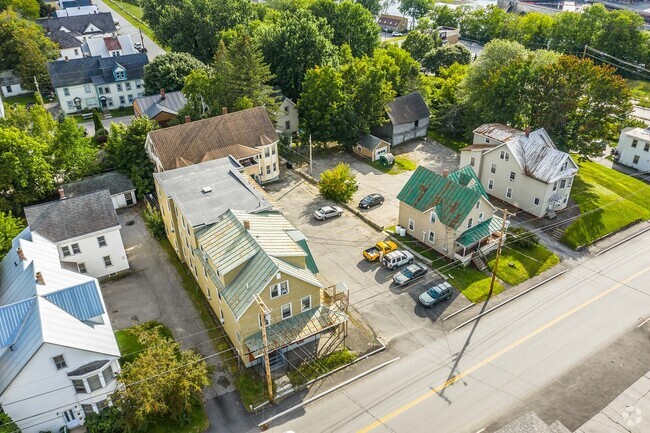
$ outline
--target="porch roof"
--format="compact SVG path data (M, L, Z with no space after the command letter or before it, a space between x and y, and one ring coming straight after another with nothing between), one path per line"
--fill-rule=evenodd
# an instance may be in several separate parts
M267 333L268 351L271 352L321 332L327 329L345 322L348 320L346 315L337 308L319 306L271 325L267 327ZM263 350L263 345L262 332L261 330L245 338L244 342L254 357L262 356Z
M456 241L459 245L466 247L472 246L474 244L496 232L498 232L501 228L502 222L501 218L493 217L465 231Z

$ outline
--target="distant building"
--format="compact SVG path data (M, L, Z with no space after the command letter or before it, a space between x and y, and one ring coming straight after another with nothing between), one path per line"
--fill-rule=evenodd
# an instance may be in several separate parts
M84 49L89 56L98 56L104 58L130 55L140 53L135 48L130 35L119 35L117 36L106 36L102 38L93 38L87 40Z
M62 185L61 188L65 197L70 198L107 189L108 189L114 208L118 209L131 206L137 203L135 188L130 179L126 176L117 172L108 172L70 183Z
M443 26L439 26L437 29L439 35L444 45L445 44L455 44L459 42L459 29L451 27Z
M0 264L0 406L17 424L23 433L54 432L73 429L84 423L87 414L100 411L111 404L110 397L117 387L116 375L120 370L119 360L120 354L97 280L92 277L63 269L58 260L57 246L27 228L13 240L11 249Z
M372 135L368 134L363 136L353 148L354 153L362 156L374 161L379 160L381 156L391 152L391 148L390 143Z
M618 163L637 169L642 172L650 172L650 128L626 128L621 131L617 148L618 152Z
M150 119L155 121L162 127L168 126L170 121L176 118L180 110L185 107L187 100L185 96L181 91L167 92L162 88L159 94L141 97L134 99L134 116L139 117L146 116Z
M112 15L109 11L95 14L44 18L37 19L36 23L42 26L47 34L59 31L62 31L67 33L83 42L92 38L113 36L117 34L117 29Z
M129 265L120 232L121 227L108 189L99 191L31 206L24 208L28 226L33 233L46 239L57 247L60 261L77 272L98 278L116 275L129 269Z
M14 70L7 70L0 72L0 86L2 95L6 98L25 94L34 93L31 90L23 89L21 85L22 83L20 77L16 76Z
M1 96L0 97L0 119L5 117L4 103L3 102Z
M63 17L83 15L98 14L100 9L95 5L90 5L86 6L82 6L70 7L63 9L59 9L55 11L56 17ZM74 2L63 2L66 4L72 3Z
M385 14L381 14L377 21L377 23L382 30L386 32L405 32L408 28L408 18L392 15Z
M280 105L276 114L275 120L276 130L279 132L283 132L291 134L297 133L299 129L299 116L296 104L291 99L284 97L280 97Z
M413 92L413 93L396 98L388 104L386 108L387 116L387 122L380 126L373 129L372 134L389 141L392 147L414 139L426 137L428 131L430 112L424 100L419 92Z
M249 109L151 131L146 140L145 147L150 158L154 162L156 172L161 172L190 165L231 156L245 168L245 172L251 175L261 184L275 180L279 177L279 165L277 145L279 138L265 108L261 106Z

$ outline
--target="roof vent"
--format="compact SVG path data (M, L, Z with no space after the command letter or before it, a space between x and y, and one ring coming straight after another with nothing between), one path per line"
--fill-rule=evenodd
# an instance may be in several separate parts
M208 186L201 188L201 192L205 194L212 192L212 188Z
M44 285L45 283L43 275L41 272L36 272L35 275L36 283L40 285Z

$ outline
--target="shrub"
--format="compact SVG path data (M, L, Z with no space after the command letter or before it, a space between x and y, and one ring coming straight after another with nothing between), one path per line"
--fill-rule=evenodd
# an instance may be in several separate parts
M148 204L143 214L144 221L147 228L150 232L157 240L163 240L166 236L166 232L164 223L161 215L159 211Z
M121 412L117 407L113 406L103 409L99 414L95 413L91 413L86 416L85 424L88 433L122 433L123 429L121 421Z
M93 138L94 140L97 144L101 144L106 143L106 142L108 138L108 132L106 129L102 128L95 131L95 134Z
M513 227L508 230L507 242L517 247L525 249L529 249L539 244L539 236L533 233L522 227Z
M351 171L349 165L344 163L340 163L331 170L327 170L321 173L319 185L320 193L326 198L338 202L345 203L349 202L358 188L356 177Z

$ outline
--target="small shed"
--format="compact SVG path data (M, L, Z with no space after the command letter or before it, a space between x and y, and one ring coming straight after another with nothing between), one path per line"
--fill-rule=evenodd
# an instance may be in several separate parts
M357 154L370 159L371 161L375 161L379 160L381 156L390 153L390 143L372 135L369 134L362 136L356 146L354 146L353 151Z
M134 185L128 177L118 172L109 172L98 175L74 182L62 185L60 193L62 197L70 198L91 193L105 189L109 190L114 209L126 207L136 204L137 200Z

